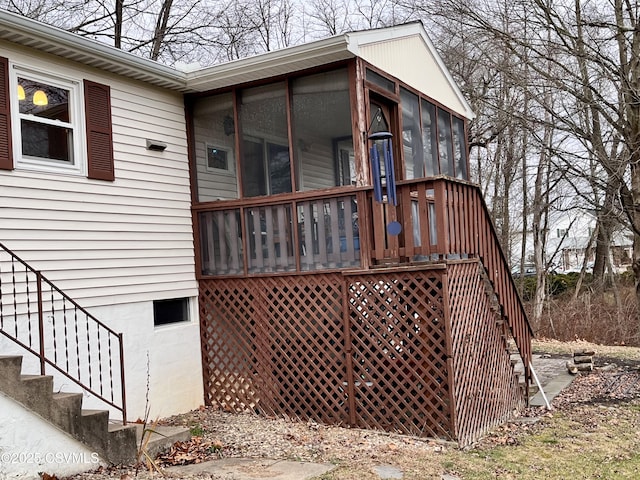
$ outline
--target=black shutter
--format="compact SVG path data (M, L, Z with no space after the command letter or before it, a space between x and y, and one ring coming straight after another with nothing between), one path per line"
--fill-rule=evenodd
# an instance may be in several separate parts
M110 92L110 86L84 80L84 86L88 165L88 178L111 181L115 180L114 169Z
M12 137L11 130L10 92L9 83L9 67L7 58L0 57L0 169L9 170L13 169Z

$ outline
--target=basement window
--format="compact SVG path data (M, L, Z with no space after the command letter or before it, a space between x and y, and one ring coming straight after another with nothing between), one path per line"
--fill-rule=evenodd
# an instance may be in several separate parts
M160 326L178 323L189 322L189 298L185 297L183 298L160 300L154 300L153 304L154 316L154 326Z

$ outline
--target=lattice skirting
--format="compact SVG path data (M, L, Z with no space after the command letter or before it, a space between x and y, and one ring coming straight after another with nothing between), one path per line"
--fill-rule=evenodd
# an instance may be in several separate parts
M200 281L200 314L206 403L231 411L249 410L265 414L315 420L322 423L349 425L444 439L469 440L504 416L505 409L518 403L510 396L501 399L500 407L476 401L480 392L489 395L486 384L498 380L506 386L513 378L504 340L491 329L478 326L491 323L489 302L481 303L484 285L478 275L479 263L471 262L448 273L448 267L406 271L347 274L340 273L205 280ZM485 349L470 348L469 335L481 335L477 340ZM486 310L481 321L476 308ZM469 295L474 299L466 303L462 299Z

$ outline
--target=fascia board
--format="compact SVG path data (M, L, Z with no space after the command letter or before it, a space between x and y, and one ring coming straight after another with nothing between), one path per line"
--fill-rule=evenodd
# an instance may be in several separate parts
M187 86L190 90L203 91L218 89L285 74L338 61L354 58L355 53L351 51L351 46L346 35L340 35L318 41L286 48L220 64L187 73Z
M27 18L5 10L0 10L0 38L25 46L30 47L87 65L107 71L167 88L183 92L187 91L185 74L172 68L151 60L145 59L95 40L77 35L32 19Z

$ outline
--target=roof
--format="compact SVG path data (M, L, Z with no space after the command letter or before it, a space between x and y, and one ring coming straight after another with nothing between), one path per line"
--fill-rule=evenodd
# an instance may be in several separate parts
M5 10L0 10L0 38L125 77L145 82L149 84L185 93L201 92L290 73L360 56L359 51L368 45L413 36L420 37L465 111L461 113L473 119L472 111L430 40L421 22L413 22L395 26L347 33L299 45L219 64L187 73L148 59L142 58L93 39L81 36Z

